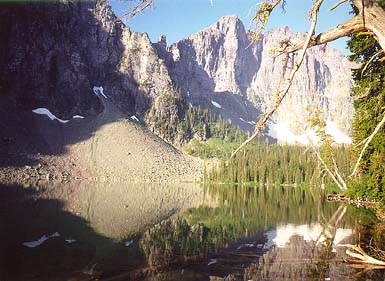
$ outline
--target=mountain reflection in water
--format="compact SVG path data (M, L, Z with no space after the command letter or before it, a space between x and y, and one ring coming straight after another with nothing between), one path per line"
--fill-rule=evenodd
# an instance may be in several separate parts
M204 187L191 185L171 186L155 186L76 182L54 187L40 186L37 192L35 188L1 187L1 198L0 207L7 211L0 214L2 230L1 238L8 244L0 255L0 280L98 280L341 280L363 278L374 280L384 280L383 270L372 270L360 275L361 269L353 268L342 261L350 258L339 244L354 244L367 239L374 216L369 210L326 201L323 194L316 188L258 186L254 187L213 185ZM58 231L61 236L52 238L32 250L21 244ZM63 242L69 237L77 242L71 244ZM30 214L28 221L22 218Z

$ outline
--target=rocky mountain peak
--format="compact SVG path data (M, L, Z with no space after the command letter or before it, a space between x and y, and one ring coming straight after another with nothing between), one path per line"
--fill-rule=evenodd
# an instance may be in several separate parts
M11 26L0 30L0 34L5 43L0 46L0 86L3 96L9 97L21 108L28 110L43 106L60 118L67 119L75 115L94 115L102 111L102 105L91 89L100 87L119 109L129 116L135 113L142 121L154 102L164 90L174 83L190 105L209 108L244 129L252 130L261 113L271 106L282 75L282 57L277 56L269 50L278 45L280 40L289 39L294 42L303 38L303 34L291 32L287 26L265 32L260 42L250 43L242 21L235 15L224 16L210 26L167 47L166 36L161 36L156 44L152 44L147 34L132 32L114 15L106 0L100 0L93 2L82 2L70 1L66 4L46 2L33 2L18 6L6 7L0 10L0 26ZM349 97L351 86L350 62L334 49L324 44L309 50L293 84L290 94L272 120L277 123L285 121L302 131L306 126L304 120L310 114L306 108L320 108L330 120L348 130L351 124L352 102ZM288 69L294 66L294 58L290 58Z
M222 17L215 23L199 32L192 35L173 44L168 48L169 56L163 54L163 57L167 64L175 82L180 86L183 93L191 92L197 95L202 95L203 93L224 92L229 92L244 95L247 87L247 83L250 83L252 78L254 69L257 68L257 62L251 48L248 48L249 43L245 29L238 17L234 15ZM186 77L186 73L191 74Z
M157 43L159 46L165 49L167 48L167 42L166 35L161 35L158 40Z
M226 34L237 33L244 33L245 35L245 29L243 24L241 20L235 15L228 15L221 17L218 21L209 27L202 31L209 29L213 30L217 30L222 33Z
M241 20L236 15L229 15L221 18L216 22L208 27L173 44L159 54L165 61L172 79L193 106L208 107L245 129L253 130L252 124L258 120L260 113L265 111L274 104L274 94L282 81L283 57L275 54L272 49L278 46L282 40L290 40L293 44L303 39L306 35L292 31L286 26L276 28L268 31L261 36L262 40L258 42L250 42ZM276 123L284 122L296 133L301 133L306 129L307 125L306 119L312 114L312 109L320 110L341 129L346 133L351 129L351 117L353 113L352 101L350 95L352 85L351 80L351 68L355 66L337 50L325 44L308 50L303 64L297 74L288 97L271 120ZM295 62L295 56L291 56L288 64L287 73L292 69ZM220 110L211 104L221 104Z

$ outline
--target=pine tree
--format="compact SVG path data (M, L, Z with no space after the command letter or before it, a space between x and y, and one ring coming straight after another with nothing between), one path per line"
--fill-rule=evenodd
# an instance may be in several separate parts
M371 34L365 33L360 33L350 37L348 45L352 53L350 60L360 63L360 67L353 71L355 86L353 90L355 113L353 124L353 136L354 142L358 146L353 151L355 157L357 158L363 146L359 144L369 136L380 121L385 113L385 70L384 55L381 50L381 48ZM385 128L382 128L376 135L365 152L360 162L358 182L353 186L359 186L360 188L355 190L361 192L360 196L375 197L385 199ZM382 0L379 3L385 8L385 0Z

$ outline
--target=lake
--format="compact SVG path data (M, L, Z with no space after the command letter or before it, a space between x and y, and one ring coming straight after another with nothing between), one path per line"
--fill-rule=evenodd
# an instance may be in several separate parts
M365 245L374 240L381 240L381 231L372 210L334 202L327 202L325 193L317 187L269 186L183 185L175 186L76 181L65 183L47 183L6 186L0 186L0 266L0 280L111 280L280 280L384 280L385 270L344 262L353 259L345 253L347 248L342 245L359 243Z

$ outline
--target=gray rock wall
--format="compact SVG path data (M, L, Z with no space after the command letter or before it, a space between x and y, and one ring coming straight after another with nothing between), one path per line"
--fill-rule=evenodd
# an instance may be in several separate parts
M102 106L91 88L95 86L102 86L106 95L113 100L115 104L127 114L144 114L149 107L153 98L171 82L166 67L158 57L147 35L131 32L113 13L106 0L90 1L40 2L2 4L0 11L0 34L2 41L0 48L0 95L10 97L17 103L19 109L28 110L38 107L46 107L57 116L66 119L77 114L86 116L96 114L102 111Z
M158 52L163 58L167 65L172 78L192 105L207 107L220 113L226 118L231 118L233 122L242 128L252 130L253 126L249 123L257 121L260 114L271 107L274 99L274 94L280 85L285 86L282 80L283 56L277 56L271 49L278 46L281 40L289 39L293 42L303 39L304 35L292 32L286 27L271 30L262 35L262 40L258 42L250 42L242 22L235 16L225 16L212 25L205 29L173 44L166 49L164 39L162 44L157 44ZM355 67L338 50L325 45L309 49L303 64L297 74L288 97L274 116L272 121L288 123L294 133L301 133L307 125L306 119L310 116L315 109L321 110L327 118L332 120L345 132L350 132L353 113L353 108L350 93L352 85L350 68ZM221 110L212 105L211 100L221 104ZM294 58L289 61L288 74L294 64Z

